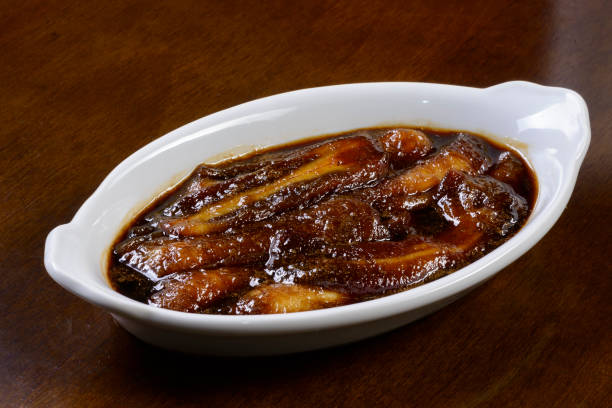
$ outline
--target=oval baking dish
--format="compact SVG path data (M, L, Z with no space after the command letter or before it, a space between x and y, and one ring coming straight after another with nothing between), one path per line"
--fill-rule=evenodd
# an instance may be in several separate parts
M443 307L483 282L531 248L556 222L568 201L590 140L588 112L583 99L573 91L522 82L510 82L484 89L421 83L375 83L340 85L296 91L252 101L205 117L182 127L156 140L130 156L112 171L69 223L55 228L46 239L45 266L52 278L69 291L110 312L123 327L144 341L167 348L189 352L224 355L255 355L278 354L309 350L358 340L396 328ZM524 227L506 243L475 262L449 275L410 290L374 300L333 308L288 314L237 316L191 314L156 308L130 299L112 290L106 279L107 254L114 240L131 217L162 192L187 175L201 162L316 135L335 133L354 129L398 124L470 131L487 135L520 151L532 166L538 181L538 196L531 215Z

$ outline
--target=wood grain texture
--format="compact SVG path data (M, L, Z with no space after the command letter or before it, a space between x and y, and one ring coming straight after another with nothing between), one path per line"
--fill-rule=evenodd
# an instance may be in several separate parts
M0 245L2 278L0 286L0 406L50 407L283 406L600 407L612 407L612 279L610 234L612 193L612 23L612 7L608 1L394 1L276 1L70 2L44 1L4 1L0 7L0 192ZM590 109L593 140L568 208L549 234L533 249L486 284L444 310L389 334L335 349L277 358L234 360L188 357L144 345L119 328L109 315L64 291L46 275L42 261L44 238L51 228L68 220L112 168L138 148L186 122L251 99L305 87L365 81L425 81L484 87L516 78L574 89L584 97Z

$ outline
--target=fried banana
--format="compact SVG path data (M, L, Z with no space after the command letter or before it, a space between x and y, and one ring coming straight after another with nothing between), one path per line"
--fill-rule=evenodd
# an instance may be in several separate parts
M406 197L405 200L410 200L411 196L424 193L438 185L450 170L462 171L471 174L482 174L491 166L492 162L482 143L475 138L466 134L461 134L456 140L444 147L436 154L423 160L411 168L365 192L365 194L371 197L377 205L382 205L390 200L388 198Z
M402 289L421 283L435 275L439 277L456 269L470 260L485 235L494 238L506 237L526 216L528 207L525 199L514 192L511 187L489 176L471 176L465 173L452 170L445 177L434 195L438 213L448 222L448 228L434 237L411 236L401 241L368 242L351 245L328 247L326 255L313 258L267 270L275 282L290 283L306 283L346 291L354 295L378 295Z
M186 312L197 312L207 308L216 302L249 285L250 270L241 268L221 268L223 269L195 271L177 274L171 278L165 280L160 283L161 289L150 297L148 303L157 307Z
M395 168L401 168L413 163L429 154L434 148L433 143L425 133L419 130L413 129L393 129L386 132L379 138L379 140L384 150L390 154L390 161Z
M166 233L177 236L195 236L225 230L231 226L263 220L281 212L313 204L330 194L346 191L375 182L386 174L388 170L387 156L378 150L367 137L353 137L333 141L313 149L315 158L287 174L269 183L228 196L223 199L204 206L195 214L187 217L171 219L160 222L161 229Z
M158 239L146 240L137 236L134 243L124 242L116 247L116 251L120 256L119 261L155 280L172 273L198 268L240 265L267 261L272 263L283 250L287 252L313 250L324 244L349 243L385 239L389 237L389 231L382 225L378 212L364 202L348 197L336 197L308 208L283 215L270 222L258 223L233 234L217 236L176 239L163 237Z
M230 308L229 314L259 314L290 313L339 306L350 302L350 297L343 293L337 291L304 285L269 284L256 287L239 298L234 306Z

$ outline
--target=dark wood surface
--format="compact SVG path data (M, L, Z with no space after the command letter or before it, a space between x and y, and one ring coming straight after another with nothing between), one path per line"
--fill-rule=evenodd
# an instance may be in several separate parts
M0 260L0 406L82 407L249 406L408 406L483 407L487 406L604 407L612 406L612 279L610 235L612 191L612 7L608 1L407 1L185 2L64 2L43 0L4 2L0 6L0 203ZM536 247L484 285L448 308L393 332L345 347L284 357L234 360L190 357L157 349L138 341L116 325L108 314L63 290L46 275L42 260L45 235L56 225L66 223L111 169L136 149L177 127L202 116L255 98L306 87L366 81L424 81L485 87L516 78L570 88L582 94L590 109L592 142L571 200L559 222Z

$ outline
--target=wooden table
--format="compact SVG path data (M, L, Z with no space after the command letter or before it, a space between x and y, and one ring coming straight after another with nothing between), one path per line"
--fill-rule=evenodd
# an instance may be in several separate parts
M179 1L154 3L27 1L3 3L0 15L0 184L1 188L0 243L3 280L0 284L0 406L82 407L249 406L420 406L467 407L479 406L604 407L612 405L612 277L610 263L612 117L612 7L607 1L475 1L417 2L371 1L221 2ZM53 226L67 222L110 170L134 150L186 122L248 100L295 89L332 84L369 81L424 81L485 87L515 78L575 89L587 100L591 116L592 142L569 205L553 229L536 247L474 292L442 311L388 334L347 346L286 357L234 360L192 357L164 351L140 342L118 327L107 313L64 291L47 276L42 261L44 238Z

